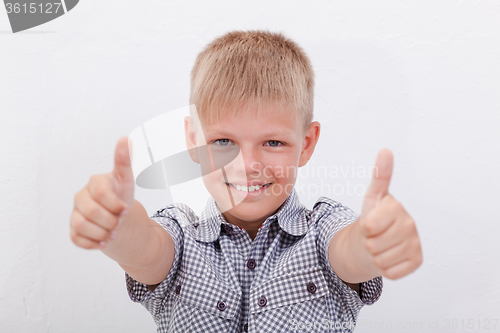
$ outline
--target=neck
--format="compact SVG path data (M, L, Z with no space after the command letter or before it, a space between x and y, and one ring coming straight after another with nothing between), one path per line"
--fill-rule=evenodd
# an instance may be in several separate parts
M237 218L233 216L229 213L224 211L223 216L225 217L226 221L243 229L246 230L252 241L254 240L256 236L260 226L264 223L267 218L268 217L254 221L244 221Z

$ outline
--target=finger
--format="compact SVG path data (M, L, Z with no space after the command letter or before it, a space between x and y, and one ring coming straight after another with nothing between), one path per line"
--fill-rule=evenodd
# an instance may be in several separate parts
M110 231L92 222L87 219L80 213L74 209L72 219L72 227L78 234L91 240L99 242L108 240L111 235Z
M363 213L367 213L377 205L377 201L381 199L388 194L388 190L393 170L393 155L391 151L387 149L382 149L379 153L377 157L373 171L372 179L368 189L365 196L363 204Z
M114 214L118 215L122 213L124 209L128 209L127 203L120 199L113 187L113 178L109 173L104 175L96 175L92 176L91 180L88 185L88 190L92 198L101 205L109 211Z
M413 272L416 268L412 261L408 259L405 260L400 262L384 270L382 270L383 276L393 280L401 278Z
M391 248L400 243L410 235L408 229L403 227L404 223L404 217L399 216L384 230L379 235L371 236L367 237L366 244L367 249L374 255L376 255Z
M373 262L378 268L383 270L393 266L398 263L404 260L408 259L407 250L408 246L407 242L400 242L394 246L389 249L378 254L373 256Z
M133 172L131 166L131 159L129 147L131 147L131 140L127 137L121 137L118 141L115 151L114 160L114 168L112 172L113 176L120 182L134 182Z
M70 237L75 245L76 245L85 249L96 249L103 248L106 246L106 242L97 242L84 237L80 235L72 228L70 231Z
M386 195L380 202L378 206L374 208L360 220L361 228L362 232L365 237L369 237L376 236L386 231L396 220L401 211L402 206L390 195Z
M111 230L115 228L118 223L119 215L111 212L104 207L98 202L93 199L89 191L84 189L83 191L79 192L75 198L75 209L86 219L106 229Z
M372 179L371 183L367 191L367 193L376 197L380 194L383 198L383 196L387 195L390 182L392 176L393 166L393 156L392 152L388 149L382 149L378 154L377 158L373 172Z

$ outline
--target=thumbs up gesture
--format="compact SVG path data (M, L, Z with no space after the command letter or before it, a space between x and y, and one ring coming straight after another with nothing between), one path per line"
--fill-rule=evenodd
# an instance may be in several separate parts
M379 152L376 162L372 180L365 196L361 214L357 221L358 234L365 262L372 262L373 270L377 276L381 275L391 279L398 279L411 273L419 267L423 260L420 242L414 221L402 206L388 191L393 169L393 156L390 150L384 149Z
M70 235L72 240L77 246L88 249L104 248L110 240L114 239L115 234L114 230L123 216L127 214L128 210L134 204L134 186L135 186L128 148L128 137L121 137L117 144L114 157L115 161L114 169L111 173L100 175L93 175L87 185L75 195L74 208L71 216L70 225Z

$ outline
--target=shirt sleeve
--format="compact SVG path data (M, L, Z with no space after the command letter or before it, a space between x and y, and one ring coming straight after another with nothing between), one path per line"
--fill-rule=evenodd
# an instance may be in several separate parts
M370 305L376 302L381 295L383 284L381 275L372 279L361 283L359 287L359 294L348 286L340 279L332 268L329 261L328 250L330 242L334 235L340 230L351 223L355 222L358 217L351 209L335 201L322 196L314 206L313 213L317 215L317 244L321 264L332 282L332 287L336 293L342 296L345 305L349 306L353 310L358 311L363 305Z
M174 257L172 265L168 273L162 282L152 291L147 288L147 285L137 281L125 272L127 289L129 296L132 301L141 303L153 316L157 321L162 311L163 300L166 296L168 291L171 287L177 272L182 258L184 234L182 229L179 223L176 219L171 217L168 213L170 206L156 212L151 218L167 231L172 237L174 245Z

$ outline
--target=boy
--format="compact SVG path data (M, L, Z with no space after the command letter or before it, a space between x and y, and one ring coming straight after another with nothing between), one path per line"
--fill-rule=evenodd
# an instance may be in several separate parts
M121 138L117 144L114 170L109 174L93 176L87 186L76 194L74 210L71 219L71 238L76 245L89 249L97 248L119 263L126 273L127 288L131 299L144 305L152 314L160 332L225 332L352 331L361 306L375 302L380 296L383 276L395 280L414 271L422 262L420 242L414 222L401 205L387 192L393 164L391 151L382 150L377 159L372 182L365 196L361 215L326 197L319 198L311 211L301 205L294 188L297 170L309 161L319 137L320 123L312 121L314 76L309 60L301 48L283 35L264 31L233 31L214 40L199 54L192 72L190 101L200 113L185 118L186 143L192 159L202 166L213 165L212 154L237 147L242 163L232 161L223 168L204 175L203 180L211 196L200 218L187 205L176 203L165 207L149 218L144 208L134 197L134 181L126 138ZM204 155L196 148L208 142L210 157Z

